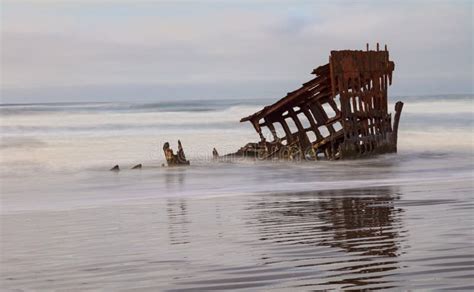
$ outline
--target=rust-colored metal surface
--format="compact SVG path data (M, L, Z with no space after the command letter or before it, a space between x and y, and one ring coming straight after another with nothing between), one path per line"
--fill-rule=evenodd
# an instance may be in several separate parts
M168 142L164 143L163 148L164 153L168 166L170 166L189 165L190 163L186 158L184 152L181 142L178 139L178 150L177 154L174 154L173 150L171 149L169 144Z
M348 158L354 158L367 155L396 152L398 125L403 103L398 101L395 108L396 112L393 127L388 107L388 87L391 83L394 64L389 58L389 53L385 45L385 50L380 50L377 43L377 49L364 51L344 50L331 52L328 63L313 70L314 78L275 103L247 117L241 119L241 122L250 121L259 135L260 142L248 144L234 154L254 156L266 159L273 158L296 159L316 159L325 158L330 160Z

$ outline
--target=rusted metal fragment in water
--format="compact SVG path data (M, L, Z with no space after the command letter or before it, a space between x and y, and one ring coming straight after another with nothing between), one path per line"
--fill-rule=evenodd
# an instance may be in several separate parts
M142 169L142 164L138 164L134 166L130 169Z
M116 165L110 169L110 171L119 172L120 170L120 169L119 165Z
M189 165L190 163L186 158L184 152L181 142L178 139L178 150L177 154L174 154L173 150L171 149L169 144L168 142L164 143L163 148L164 153L168 166L170 166Z
M316 77L306 83L300 88L290 93L275 103L241 120L251 122L260 137L260 142L249 144L238 151L243 153L250 152L261 158L310 159L334 159L351 158L375 154L396 152L398 125L403 103L397 101L395 120L392 128L391 115L388 111L388 87L392 81L392 73L394 69L394 62L390 61L388 50L380 51L377 43L377 50L357 51L350 50L332 51L328 63L313 70Z

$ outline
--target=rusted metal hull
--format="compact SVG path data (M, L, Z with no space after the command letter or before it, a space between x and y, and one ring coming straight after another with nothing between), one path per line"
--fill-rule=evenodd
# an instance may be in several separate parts
M247 144L234 155L245 155L265 159L279 158L288 159L345 159L397 151L397 136L399 120L403 105L402 101L396 103L393 127L391 115L388 111L388 87L391 83L394 64L389 58L389 53L386 47L381 51L377 45L377 50L358 51L347 50L331 52L328 64L319 67L311 72L317 76L306 83L300 88L287 94L284 98L241 120L251 122L260 137L260 142Z

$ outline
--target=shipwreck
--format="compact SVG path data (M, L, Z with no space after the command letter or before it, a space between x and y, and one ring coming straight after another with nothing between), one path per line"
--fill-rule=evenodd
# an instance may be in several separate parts
M273 104L265 107L259 111L241 119L241 122L250 122L260 137L260 142L247 144L236 152L226 156L246 156L264 159L325 159L332 160L354 158L397 151L397 136L399 121L403 105L400 101L395 104L395 113L392 125L392 116L388 111L388 87L392 82L392 74L395 67L394 62L389 59L389 52L386 45L384 50L380 50L378 43L376 50L369 50L368 44L366 50L351 50L331 51L328 63L313 70L314 78L303 84L301 88L289 93L284 97Z
M329 160L350 159L380 154L397 152L398 129L403 103L399 100L395 105L395 114L392 121L392 115L388 110L388 88L392 81L392 74L395 68L394 62L390 60L387 46L381 51L377 42L376 50L369 50L368 43L365 50L349 50L331 51L328 63L318 67L311 72L316 76L276 102L240 120L240 122L251 122L261 141L246 144L235 153L220 156L214 147L212 155L215 159L239 157L248 157L256 159L319 160L324 159ZM164 151L169 166L190 164L184 157L184 152L180 142L178 155L174 155L167 142Z

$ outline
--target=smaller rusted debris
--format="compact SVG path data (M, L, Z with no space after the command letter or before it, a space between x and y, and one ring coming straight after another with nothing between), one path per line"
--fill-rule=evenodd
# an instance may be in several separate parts
M120 171L120 169L119 165L116 165L109 170L112 171L116 172Z
M142 168L142 164L138 164L134 166L130 169L141 169Z
M182 145L179 139L178 142L178 150L177 154L174 154L173 150L171 149L169 144L168 142L164 143L163 148L164 153L168 166L191 165L190 164L190 162L186 159Z
M212 154L214 159L218 158L219 156L219 154L216 148L213 148L213 150Z

